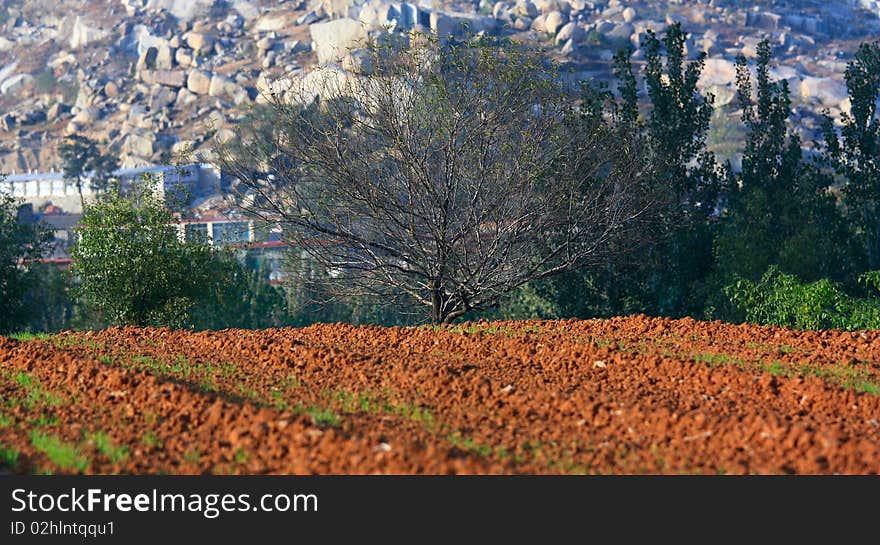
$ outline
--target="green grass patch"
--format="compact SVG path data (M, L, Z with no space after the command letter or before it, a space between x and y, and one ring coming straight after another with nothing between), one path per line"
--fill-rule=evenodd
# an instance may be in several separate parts
M475 324L445 325L439 325L427 324L419 327L435 332L439 332L443 331L462 334L476 334L480 333L493 335L502 334L511 337L524 336L530 333L536 334L545 333L545 328L538 326L516 327L511 327L488 325L490 326Z
M313 406L309 406L305 411L306 414L310 415L315 424L322 427L338 427L341 422L341 418L339 414L331 409Z
M33 333L22 332L18 333L9 334L8 337L16 340L26 342L26 341L47 339L51 337L51 335L43 333Z
M56 436L43 433L38 430L33 430L31 438L31 442L35 449L43 453L54 463L62 469L67 470L85 471L89 466L91 462L89 458L82 453L77 446L63 441Z
M461 435L459 432L454 432L447 435L447 440L455 446L463 450L473 452L486 457L490 456L494 453L494 449L490 446L479 443L472 438Z
M183 455L183 460L188 463L195 464L199 464L201 460L201 452L197 447L192 449L185 451Z
M242 448L238 448L234 455L234 459L237 464L246 464L250 460L251 456L250 452Z
M128 459L129 455L127 447L123 446L117 446L107 434L103 432L97 432L89 438L94 444L96 449L102 454L106 456L113 463L121 463Z
M151 448L156 447L162 447L162 442L160 438L152 431L148 431L143 434L141 439L141 443L146 446Z
M289 409L289 403L284 399L284 395L282 391L275 389L273 389L270 394L271 399L271 403L274 408L280 411L285 411Z
M12 447L0 445L0 468L7 468L14 471L17 468L20 455L19 451Z

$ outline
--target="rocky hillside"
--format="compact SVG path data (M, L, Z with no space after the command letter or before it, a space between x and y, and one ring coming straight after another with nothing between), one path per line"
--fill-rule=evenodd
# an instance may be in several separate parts
M442 34L476 31L514 35L549 47L550 54L568 65L581 77L608 78L608 62L619 47L631 46L636 63L643 57L639 45L649 29L657 31L678 20L691 35L687 48L692 55L705 50L709 56L701 84L714 93L721 108L715 133L718 147L724 144L723 120L732 110L735 55L754 56L757 42L764 37L771 38L779 65L773 75L790 81L806 142L812 137L817 112L825 109L836 115L849 108L842 76L847 61L859 42L870 39L880 31L878 2L871 0L783 1L739 2L732 0L689 1L535 0L462 2L441 0L417 5L376 0L3 0L0 9L0 172L59 169L56 147L65 134L82 133L106 142L120 153L124 167L167 162L183 149L193 149L208 159L213 139L234 137L234 123L279 76L306 75L318 64L337 64L344 70L359 62L357 43L367 35L427 28Z

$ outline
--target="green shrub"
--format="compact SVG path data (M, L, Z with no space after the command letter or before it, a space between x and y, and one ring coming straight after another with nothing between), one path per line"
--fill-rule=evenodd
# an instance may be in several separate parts
M857 298L843 292L838 285L827 279L823 279L807 284L802 283L793 275L784 273L772 265L757 283L741 278L725 288L725 293L734 305L745 314L746 321L766 325L785 326L801 329L841 329L845 330L868 329L880 329L880 297ZM880 288L880 271L872 271L861 276L860 280L870 287Z

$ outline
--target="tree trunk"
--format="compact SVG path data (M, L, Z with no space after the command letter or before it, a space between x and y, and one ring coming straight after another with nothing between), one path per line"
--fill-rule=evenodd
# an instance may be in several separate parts
M77 180L76 185L81 204L81 209L82 213L85 213L85 205L84 198L82 190L82 181L78 179Z
M443 300L439 284L435 280L432 291L432 321L433 325L441 325L444 323L443 306Z

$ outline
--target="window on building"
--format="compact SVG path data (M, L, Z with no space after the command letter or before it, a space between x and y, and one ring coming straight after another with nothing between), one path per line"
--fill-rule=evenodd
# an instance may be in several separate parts
M185 236L187 241L191 241L207 243L208 241L208 233L207 224L203 223L191 223L186 225L185 230Z
M249 242L249 233L248 222L243 221L241 222L233 222L215 223L213 226L213 235L215 244L223 245L228 244L235 244Z

